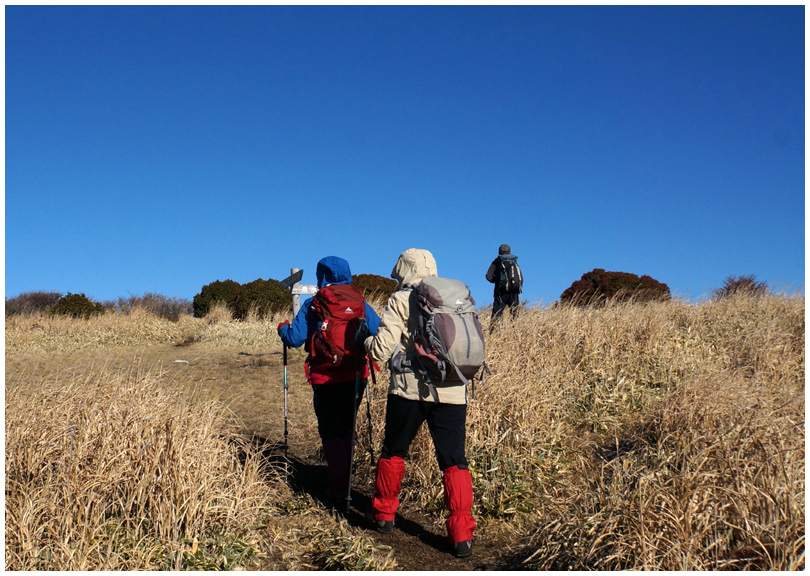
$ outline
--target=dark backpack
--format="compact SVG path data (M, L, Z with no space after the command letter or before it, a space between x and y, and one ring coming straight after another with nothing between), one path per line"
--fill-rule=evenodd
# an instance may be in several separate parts
M354 338L361 319L365 319L365 305L362 292L357 288L349 284L335 284L322 287L314 297L310 310L318 321L318 329L311 338L309 349L310 355L307 361L312 368L329 368L348 367L357 368L365 358L358 358L354 348Z
M468 384L485 364L485 345L483 331L475 309L475 303L467 286L458 280L436 277L425 277L413 291L419 310L419 324L414 334L416 357L420 372L434 385L459 383Z
M521 294L523 279L521 269L515 260L506 260L500 259L499 288L499 292L507 294Z

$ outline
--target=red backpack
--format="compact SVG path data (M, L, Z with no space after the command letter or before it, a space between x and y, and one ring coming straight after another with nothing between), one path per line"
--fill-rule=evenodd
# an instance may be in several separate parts
M310 310L318 321L318 330L314 333L310 342L310 355L307 361L311 368L319 370L341 368L357 369L365 359L359 358L353 349L355 335L359 325L359 320L365 318L365 305L362 291L349 284L335 284L322 287L314 297Z

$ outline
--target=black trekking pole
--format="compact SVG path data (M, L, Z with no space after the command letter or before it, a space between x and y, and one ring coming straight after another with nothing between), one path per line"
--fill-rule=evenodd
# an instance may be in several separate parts
M348 508L352 499L351 496L352 484L353 464L354 448L356 441L356 425L359 390L360 370L357 368L356 375L354 401L352 408L353 412L352 437L350 451L349 473L348 480L348 492L346 498Z
M283 431L284 441L283 449L284 453L285 481L289 482L288 439L288 391L287 368L287 346L283 342L283 368L284 408L284 427Z
M371 467L375 466L373 443L373 439L370 404L371 400L370 395L370 387L367 382L366 390L367 408L368 434L369 434L369 450L371 461ZM372 383L376 388L376 377L374 369L374 363L367 357L369 369L371 376Z

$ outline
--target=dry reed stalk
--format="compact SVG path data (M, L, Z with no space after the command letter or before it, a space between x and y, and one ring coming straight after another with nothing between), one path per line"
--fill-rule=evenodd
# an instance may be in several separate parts
M229 322L232 320L232 313L225 303L221 301L214 301L211 305L205 317L206 324L216 325Z

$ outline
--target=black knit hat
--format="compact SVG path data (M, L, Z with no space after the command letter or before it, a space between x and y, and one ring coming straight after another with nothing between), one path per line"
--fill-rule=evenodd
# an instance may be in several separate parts
M511 252L510 246L507 244L502 244L499 248L499 255L506 254L510 254Z

